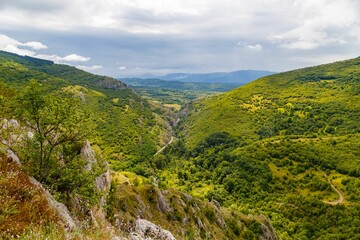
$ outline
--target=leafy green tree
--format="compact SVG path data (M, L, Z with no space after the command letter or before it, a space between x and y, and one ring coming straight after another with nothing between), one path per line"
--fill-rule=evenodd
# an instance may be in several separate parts
M86 161L80 157L80 151L83 146L85 138L91 129L88 114L83 111L81 107L81 101L73 96L68 96L61 92L51 93L40 83L32 79L19 95L18 102L17 116L25 130L22 137L25 143L19 145L17 151L21 158L24 166L30 173L41 182L49 186L58 193L64 200L68 200L71 195L76 194L84 197L89 200L97 196L94 186L94 180L96 176L96 169L100 166L94 166L91 172L85 170Z
M60 94L53 94L47 93L45 88L39 82L32 80L25 88L18 98L20 107L18 114L28 128L32 130L33 135L29 134L27 147L32 149L27 153L32 155L33 160L37 159L33 163L36 168L35 173L39 176L41 180L45 180L49 176L51 167L54 161L61 161L65 166L68 162L67 156L61 156L64 152L64 147L69 144L75 145L84 139L85 134L84 122L87 117L84 112L79 109L79 100L72 97L65 97Z

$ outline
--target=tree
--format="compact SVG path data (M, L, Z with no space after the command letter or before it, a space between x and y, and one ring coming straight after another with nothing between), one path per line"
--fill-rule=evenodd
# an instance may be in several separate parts
M26 125L25 129L30 130L25 137L25 144L21 145L18 149L25 166L31 174L41 182L52 186L52 188L58 191L63 192L68 196L71 192L84 186L91 191L92 181L90 174L83 170L86 163L78 156L83 145L84 139L86 132L89 128L88 116L80 107L81 101L72 96L68 96L63 93L48 93L43 85L33 79L19 95L18 100L19 107L17 113L22 125Z

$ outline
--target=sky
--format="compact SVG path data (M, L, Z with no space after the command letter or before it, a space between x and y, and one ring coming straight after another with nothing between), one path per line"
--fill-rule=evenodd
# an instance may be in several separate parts
M360 1L355 0L179 0L18 0L0 0L0 50L52 60L57 63L68 64L93 73L115 77L133 77L145 75L162 75L170 73L201 73L253 69L274 71L278 72L358 57L360 53Z

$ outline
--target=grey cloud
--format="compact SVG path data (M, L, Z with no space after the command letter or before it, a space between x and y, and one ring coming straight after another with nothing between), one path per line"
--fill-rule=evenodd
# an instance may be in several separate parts
M322 29L305 9L311 9L316 12L322 8L304 8L302 16L293 5L293 1L283 0L253 0L251 4L247 2L231 0L221 3L211 0L201 2L207 5L195 13L165 8L158 12L155 7L135 6L130 0L127 4L119 5L120 1L108 1L109 6L99 1L92 1L89 7L85 2L74 0L74 3L59 1L47 4L42 0L31 6L17 0L12 3L2 1L4 18L8 16L7 7L18 8L37 18L37 23L47 22L40 27L34 27L33 18L21 18L17 25L0 19L0 31L21 42L38 41L49 47L40 51L45 54L50 55L67 56L73 53L90 58L86 66L104 66L91 68L98 73L115 76L132 76L150 73L227 71L242 69L261 69L280 71L332 61L349 57L355 57L359 50L360 29L356 21L349 21L339 13L344 24L338 26L336 21L318 20L326 23ZM303 43L307 41L317 45L311 49L289 48L285 48L286 44ZM310 36L315 31L326 33L315 39ZM37 15L39 9L49 9L50 14L42 13ZM109 23L96 23L102 20L102 16L108 17ZM190 5L185 10L191 10L191 1L173 1L180 3L185 2ZM315 25L308 26L305 23L309 18ZM305 0L296 2L306 2L310 4L318 1ZM321 2L333 3L333 0L317 0ZM310 29L310 35L300 29ZM247 45L239 46L237 42L245 42ZM295 30L296 35L286 34ZM126 69L119 70L119 66L126 66ZM58 15L50 13L57 10ZM35 6L43 3L42 8ZM61 31L57 31L58 27L63 27ZM350 3L357 1L343 0ZM47 19L51 15L52 22ZM92 23L99 24L94 27Z
M0 10L10 8L17 9L25 11L34 12L46 12L59 11L60 9L64 9L69 3L68 1L64 0L59 1L37 0L10 0L12 1L4 0L0 0Z

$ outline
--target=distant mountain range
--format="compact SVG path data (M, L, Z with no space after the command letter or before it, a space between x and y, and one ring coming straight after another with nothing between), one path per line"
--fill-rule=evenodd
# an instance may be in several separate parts
M204 73L190 74L192 73L174 73L162 76L157 76L145 75L138 78L145 79L150 79L148 78L154 79L154 78L163 80L172 81L190 82L203 83L209 83L232 84L243 85L245 84L261 77L262 77L274 74L276 72L272 72L263 70L238 70L240 71L226 72Z

